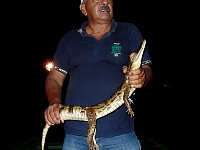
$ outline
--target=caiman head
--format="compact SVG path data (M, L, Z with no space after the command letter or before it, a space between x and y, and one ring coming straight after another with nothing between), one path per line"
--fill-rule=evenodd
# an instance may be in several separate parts
M130 54L130 64L128 65L130 65L129 69L132 70L134 70L140 67L142 59L143 53L145 48L146 42L145 38L142 42L142 43L139 48L139 50L135 52Z

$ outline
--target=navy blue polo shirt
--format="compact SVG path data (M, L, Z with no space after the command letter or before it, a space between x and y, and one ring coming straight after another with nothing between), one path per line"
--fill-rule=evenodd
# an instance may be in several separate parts
M98 40L86 33L87 22L83 23L80 29L67 32L61 39L58 45L57 50L55 53L53 63L58 67L66 71L70 75L65 101L65 105L75 106L91 106L103 102L113 95L121 86L124 79L124 75L122 71L122 66L127 64L129 59L129 54L133 51L137 50L139 47L143 38L139 30L134 24L130 23L116 22L113 20L111 29L105 36ZM130 117L125 106L124 105L110 114L97 120L97 128L96 137L110 137L126 133L133 132L134 128L134 123L133 118ZM69 134L87 136L88 122L81 121L67 120L64 125L66 133ZM142 63L150 63L150 59L147 48L144 53Z

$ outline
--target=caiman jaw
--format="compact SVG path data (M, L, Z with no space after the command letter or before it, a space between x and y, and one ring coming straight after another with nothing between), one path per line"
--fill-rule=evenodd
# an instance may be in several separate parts
M144 39L141 45L139 50L135 53L133 53L133 57L131 59L131 55L130 58L132 62L133 62L131 68L130 66L130 70L132 70L136 69L140 67L142 58L146 43L146 40Z

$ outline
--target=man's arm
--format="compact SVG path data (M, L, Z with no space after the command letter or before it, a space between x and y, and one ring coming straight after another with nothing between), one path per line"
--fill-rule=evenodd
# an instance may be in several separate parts
M46 76L45 88L46 94L49 104L49 105L45 111L44 114L45 120L48 125L59 124L60 122L60 114L59 112L62 105L61 103L62 87L64 80L66 76L66 75L54 69L52 69L49 73L47 77Z

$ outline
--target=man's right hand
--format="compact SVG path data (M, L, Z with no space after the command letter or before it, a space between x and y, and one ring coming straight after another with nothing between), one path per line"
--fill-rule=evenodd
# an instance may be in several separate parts
M58 103L54 103L54 104L47 106L49 107L45 110L44 115L46 123L50 126L56 124L60 124L61 120L60 119L60 110L62 107L62 105Z

